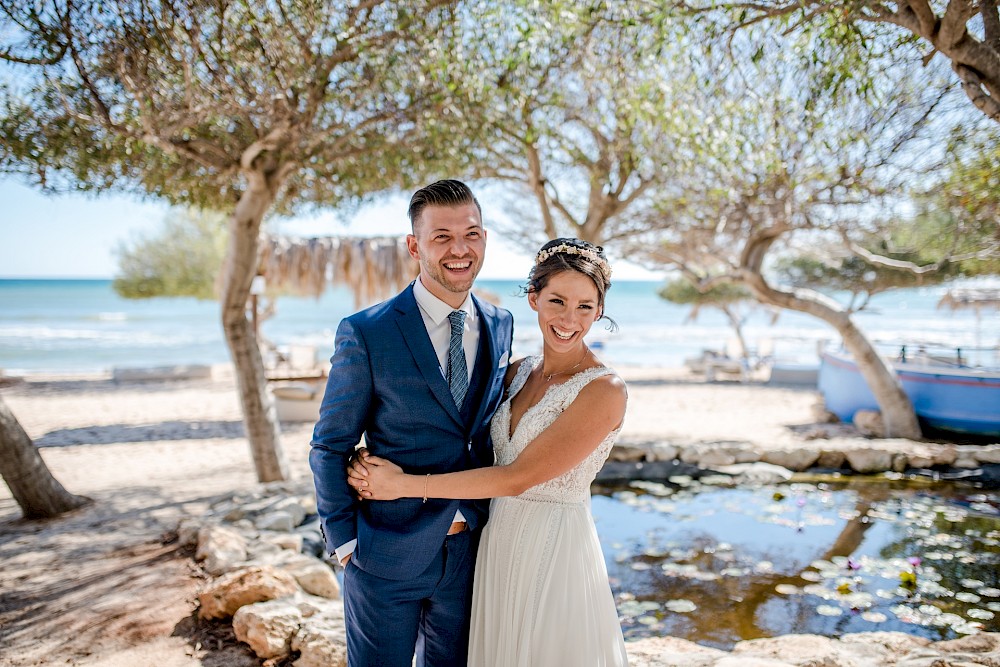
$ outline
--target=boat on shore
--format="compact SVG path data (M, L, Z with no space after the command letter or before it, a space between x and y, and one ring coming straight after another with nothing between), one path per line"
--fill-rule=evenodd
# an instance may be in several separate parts
M963 366L960 359L953 361L920 353L916 356L908 358L904 352L892 364L904 391L908 396L922 425L936 429L980 436L1000 436L1000 369ZM824 351L821 355L818 387L824 398L826 408L843 421L850 422L858 410L878 410L878 405L854 361L847 354Z

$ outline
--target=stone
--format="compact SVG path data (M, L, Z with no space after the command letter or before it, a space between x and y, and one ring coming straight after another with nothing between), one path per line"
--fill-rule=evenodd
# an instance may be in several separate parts
M613 461L626 462L636 462L646 460L646 453L642 448L619 445L614 445L608 459Z
M276 546L280 549L292 551L297 553L302 551L304 536L298 533L271 533L269 534L261 534L260 538L265 542Z
M307 513L299 497L288 497L273 506L272 511L279 512L277 511L286 512L291 516L294 527L299 526L304 520Z
M885 429L883 420L881 415L878 411L868 410L858 410L854 415L852 420L854 424L863 435L879 438L885 437Z
M769 658L753 656L727 656L715 662L712 667L796 667L796 663ZM840 667L840 665L831 665L830 667ZM821 667L821 665L810 666L811 667ZM828 667L824 664L822 667Z
M292 638L298 630L303 620L303 615L297 606L287 598L254 603L240 607L234 614L232 623L235 635L238 640L247 644L259 658L266 659L290 655Z
M846 455L841 451L822 450L815 465L821 468L832 469L836 470L841 468L846 460Z
M688 445L681 448L678 457L681 462L689 464L697 465L700 460L702 451L700 446L694 445Z
M214 525L203 525L198 532L198 544L195 559L202 562L205 571L214 576L218 576L232 570L247 560L247 543L245 538L237 531L231 528Z
M737 643L732 650L732 656L761 658L773 660L782 660L790 664L814 667L839 667L843 662L839 659L844 647L841 643L828 637L807 634L749 640Z
M703 468L717 469L723 467L736 464L736 459L734 455L722 449L709 449L706 451L702 452L697 464Z
M917 444L914 444L908 448L907 455L909 465L914 468L929 468L935 465L935 455L937 452L929 446Z
M981 463L1000 463L1000 445L987 445L979 448L975 455L976 459Z
M814 465L819 460L819 451L815 449L801 448L793 449L777 449L764 452L761 458L763 462L782 467L797 472L806 470Z
M650 460L659 461L672 461L679 458L681 450L678 446L666 443L655 443L650 450Z
M292 649L300 652L299 658L293 663L294 667L347 667L347 657L346 634L342 627L318 627L311 624L302 627L292 640Z
M646 638L625 644L629 659L629 666L634 667L710 667L718 660L728 655L726 652L694 643L683 639L667 636Z
M849 449L845 453L848 465L856 472L863 474L877 473L891 470L893 452L879 449L868 448Z
M960 456L952 463L952 467L960 469L975 469L981 466L977 459L972 456Z
M957 448L953 445L938 445L933 461L933 465L948 466L953 464L957 457Z
M198 542L198 534L203 524L200 520L192 518L185 518L180 521L177 528L177 533L179 545L183 547L196 547Z
M793 475L792 471L777 465L761 462L754 463L738 463L733 465L716 468L717 471L733 476L734 480L737 484L751 484L758 485L778 483L790 480Z
M876 645L882 647L888 655L904 655L908 652L928 646L932 642L929 639L901 632L864 632L862 633L849 633L842 636L839 641L844 644L852 644L857 643L867 646Z
M340 587L336 577L330 566L318 559L306 556L302 557L283 566L283 569L292 575L303 590L308 593L320 597L330 599L338 599L340 595Z
M297 525L292 514L284 510L277 510L262 515L257 518L254 523L258 529L282 532L290 532L294 530Z
M906 454L899 452L892 454L891 462L891 470L900 473L905 471L908 466L908 458Z
M821 399L810 407L811 415L816 423L836 423L840 421L836 414L826 409L826 406Z
M256 566L234 571L211 582L197 595L200 604L199 617L203 619L227 618L233 615L239 608L248 604L281 598L294 594L299 588L295 578L290 574L272 566Z
M979 633L954 639L935 642L930 645L933 649L945 653L990 653L1000 651L1000 633Z

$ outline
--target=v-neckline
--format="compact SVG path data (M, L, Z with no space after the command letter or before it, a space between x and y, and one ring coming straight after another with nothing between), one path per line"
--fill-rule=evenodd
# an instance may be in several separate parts
M519 394L527 382L531 372L535 370L544 358L540 355L535 358L530 370L525 375L525 379L517 389L518 390L507 399L507 439L508 443L513 442L514 438L528 414L538 406L544 402L550 392L554 389L565 385L572 379L583 373L596 369L605 368L602 366L594 366L583 370L571 375L563 382L553 385L547 387L538 401L527 407L518 420L516 426L513 424L513 401L517 394Z

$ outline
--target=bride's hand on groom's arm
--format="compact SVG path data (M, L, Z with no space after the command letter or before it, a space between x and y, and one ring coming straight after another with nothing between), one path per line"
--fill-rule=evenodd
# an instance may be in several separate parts
M405 496L402 486L406 475L401 468L388 460L369 454L366 450L362 450L357 458L348 468L348 483L362 500L394 500Z

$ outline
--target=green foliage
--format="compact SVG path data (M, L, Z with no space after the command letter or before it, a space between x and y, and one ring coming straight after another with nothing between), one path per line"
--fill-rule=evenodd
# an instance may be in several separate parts
M214 285L225 255L227 238L226 218L222 214L189 209L181 212L173 212L167 216L158 230L133 239L130 243L122 243L117 250L119 274L113 281L113 290L122 297L133 299L186 296L201 299L215 299Z
M1 3L0 24L8 41L0 56L11 61L12 83L0 89L0 172L20 174L47 190L127 190L201 208L230 211L247 187L247 171L281 175L276 207L285 213L305 204L355 203L376 193L410 184L442 171L447 152L433 145L441 116L437 40L454 18L449 3L432 0L404 3L382 1L263 3L240 0L222 3L182 0L154 9L139 0L62 2L42 0L25 4Z
M686 278L679 278L669 281L657 290L657 294L663 299L672 303L683 305L710 306L727 306L754 300L748 289L741 285L734 283L717 283L703 291Z

